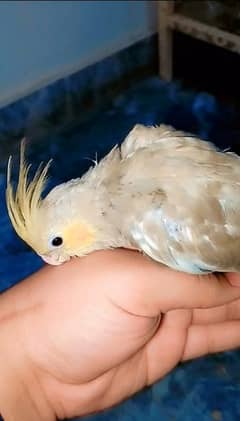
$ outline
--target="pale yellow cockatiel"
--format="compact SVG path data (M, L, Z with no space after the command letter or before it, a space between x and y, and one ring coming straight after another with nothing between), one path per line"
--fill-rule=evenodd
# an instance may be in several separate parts
M28 170L24 161L24 149L22 147L18 188L14 194L11 184L9 164L6 196L8 210L13 226L20 237L27 243L49 264L60 264L75 256L83 256L95 250L120 247L138 249L157 261L177 270L197 274L212 272L240 271L240 159L236 155L219 151L211 144L167 126L151 127L136 125L120 147L116 147L101 161L93 167L81 178L69 181L56 187L42 200L41 195L44 187L49 164L38 172L31 182L27 182Z

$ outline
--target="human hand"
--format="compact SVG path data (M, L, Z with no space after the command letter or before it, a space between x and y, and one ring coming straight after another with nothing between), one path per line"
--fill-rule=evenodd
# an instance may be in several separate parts
M170 371L181 361L211 353L234 348L240 345L240 289L230 285L229 281L238 279L238 275L214 276L193 276L172 271L133 251L116 250L94 253L82 259L75 259L59 267L48 266L0 296L0 333L1 351L0 410L5 420L48 421L92 413L114 405L161 378Z

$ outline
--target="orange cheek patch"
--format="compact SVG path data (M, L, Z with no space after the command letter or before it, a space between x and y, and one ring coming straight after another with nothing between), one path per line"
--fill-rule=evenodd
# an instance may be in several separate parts
M83 223L77 223L70 225L64 232L64 237L67 247L67 248L72 249L74 250L87 248L89 246L94 242L95 238L94 232L93 231L90 227Z

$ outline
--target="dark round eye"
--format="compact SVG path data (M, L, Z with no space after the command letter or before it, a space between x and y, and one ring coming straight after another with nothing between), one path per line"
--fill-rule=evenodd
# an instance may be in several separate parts
M53 238L51 242L52 246L57 247L61 246L63 243L63 239L60 237L56 237L54 238Z

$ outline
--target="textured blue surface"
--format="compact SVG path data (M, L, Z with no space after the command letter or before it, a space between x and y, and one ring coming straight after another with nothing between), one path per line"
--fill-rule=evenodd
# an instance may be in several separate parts
M51 179L49 188L72 177L76 177L86 171L90 164L89 159L94 159L97 151L99 159L116 143L120 143L135 123L158 124L162 122L174 125L175 127L190 131L212 140L222 148L232 147L237 152L239 135L238 123L239 115L234 111L221 106L215 99L206 93L184 92L178 84L166 84L154 77L135 85L124 94L118 96L106 107L92 112L82 121L43 136L38 128L32 133L29 149L29 159L35 164L50 157L54 157L54 163L51 169ZM235 421L240 419L240 365L238 352L232 352L197 360L180 366L162 381L115 408L90 418L91 420L152 421L190 421L198 419L202 421ZM42 264L38 257L17 238L11 228L4 203L5 175L4 176L5 162L2 162L0 176L0 235L2 240L0 244L0 287L2 291L36 270ZM3 154L10 148L8 144L1 146ZM12 114L13 122L18 123L17 112Z

